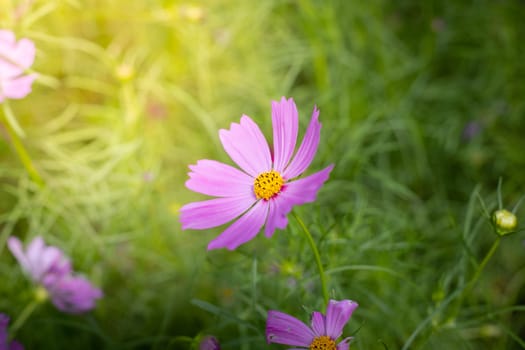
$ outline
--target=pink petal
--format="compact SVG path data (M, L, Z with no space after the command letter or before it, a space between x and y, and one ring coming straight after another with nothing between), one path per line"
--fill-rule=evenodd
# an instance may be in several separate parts
M199 345L198 350L220 350L220 344L216 337L210 335L206 335L199 343Z
M25 252L23 251L21 242L15 237L10 237L8 241L8 246L19 262L23 269L30 277L34 282L42 283L48 274L60 276L71 273L71 264L60 249L52 246L46 246L41 236L36 236L28 245Z
M18 78L9 79L2 81L0 85L2 93L5 97L13 99L18 99L23 98L28 95L31 91L32 84L36 77L36 75L25 75L27 76L22 76Z
M0 45L14 45L16 38L13 32L8 30L0 30Z
M18 262L26 273L30 273L30 263L25 254L23 250L22 244L20 240L16 237L13 236L8 238L7 244L9 249Z
M54 263L61 260L62 252L58 248L54 247L44 247L41 251L40 255L32 261L32 268L34 276L38 282L43 276L52 268Z
M34 280L39 280L41 276L40 263L45 247L44 239L40 236L37 236L29 243L26 249L26 257L29 263L29 271L28 271Z
M186 183L186 187L196 192L212 196L225 197L231 197L253 193L253 187L254 179L237 169L228 165L212 160L199 160L196 165L190 165L191 172L188 174L190 178Z
M27 246L27 254L29 258L30 256L30 260L35 259L40 255L45 245L43 238L41 236L37 236L33 238L33 239Z
M26 254L29 264L29 272L35 282L42 282L42 279L50 272L63 274L70 272L71 268L69 261L63 254L63 252L57 248L52 246L46 246L42 237L37 235L29 244L27 248Z
M28 39L24 38L19 40L16 46L15 51L12 56L17 65L24 69L28 68L33 64L35 56L35 46L33 42Z
M8 327L10 319L6 314L0 313L0 350L24 350L23 346L19 342L15 340L10 340L8 334Z
M233 250L242 244L254 238L261 229L266 219L268 211L268 206L265 201L259 200L253 207L230 226L217 237L209 243L207 249L210 250L220 248L228 248L229 250Z
M2 350L6 350L6 348L8 340L8 326L10 319L6 314L2 313L0 313L0 349Z
M314 312L312 313L311 326L314 333L315 337L326 335L325 322L325 317L319 312Z
M64 312L75 314L86 312L94 308L97 300L103 296L102 291L92 285L90 281L80 276L65 276L57 280L56 280L54 284L47 287L54 305L60 310Z
M7 81L7 80L15 78L23 74L23 69L14 64L9 61L5 60L1 52L0 55L0 78Z
M24 70L30 67L33 63L35 55L35 48L34 44L31 40L23 38L17 44L13 33L5 30L0 32L0 76L4 78L12 78L23 73Z
M219 198L203 201L190 203L183 206L180 210L180 220L182 224L182 229L205 229L222 225L234 219L239 216L251 207L255 202L255 197L250 195L243 196Z
M287 100L283 96L280 102L272 101L272 115L273 137L274 164L273 168L279 172L282 173L289 161L295 149L298 131L298 113L297 108L292 98Z
M282 174L285 179L292 179L303 173L311 163L316 153L320 139L320 133L321 125L319 121L318 122L319 111L315 106L310 122L303 140L295 156Z
M14 64L16 62L9 62L12 60L11 56L14 51L16 40L14 33L10 31L4 30L0 30L0 78L9 78L14 77L22 73L24 71L19 67Z
M358 307L357 303L351 300L344 300L340 301L330 300L327 307L326 316L326 329L327 335L334 339L339 338L342 334L343 329L346 324L349 320L354 310Z
M298 205L315 201L317 193L324 183L328 178L330 173L334 166L332 165L318 172L301 179L290 182L286 184L282 191L278 194L277 199L283 200L287 201L289 205Z
M337 346L337 350L349 350L350 344L353 339L352 337L350 337L343 339Z
M45 247L36 266L33 267L34 270L38 272L39 280L45 275L50 273L55 274L62 276L71 273L72 269L71 264L69 260L64 254L61 250L56 247L50 246Z
M243 170L254 178L263 172L271 170L271 159L269 147L267 142L258 126L254 123L252 119L247 116L243 115L240 120L240 124L232 123L229 131L222 128L219 132L220 139L225 150L234 162Z
M278 311L270 310L268 313L266 327L266 339L268 343L274 343L295 346L309 347L314 338L314 334L311 329L298 319L289 315Z
M24 349L23 345L19 342L15 340L11 341L11 342L8 350L24 350Z
M265 233L266 237L271 237L273 234L276 228L282 229L286 228L288 223L287 214L291 211L292 207L286 200L280 200L279 196L273 198L268 201L269 207L269 211L267 221L265 225Z

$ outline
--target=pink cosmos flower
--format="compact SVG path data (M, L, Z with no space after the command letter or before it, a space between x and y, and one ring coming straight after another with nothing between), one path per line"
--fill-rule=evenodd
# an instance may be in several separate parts
M348 337L337 343L337 339L341 337L344 326L349 320L353 312L358 306L356 302L349 300L344 300L340 301L330 300L327 307L326 316L319 312L313 312L311 319L311 328L296 318L282 312L271 310L268 313L266 329L266 338L268 343L274 343L300 347L289 350L312 349L337 350L348 350L352 338Z
M20 239L11 236L8 240L8 247L19 263L24 271L31 279L35 283L44 287L48 293L53 304L61 311L74 314L89 311L95 307L95 301L103 296L101 290L92 286L90 282L83 277L74 275L69 259L58 248L51 246L46 246L41 236L36 236L29 244L24 253Z
M220 350L220 345L218 341L214 336L208 336L210 335L206 336L200 341L199 346L199 350Z
M28 95L31 91L31 87L36 75L32 74L27 75L25 72L33 63L35 55L35 48L34 43L30 40L25 38L21 39L17 42L13 32L6 30L0 30L0 102L7 98L14 99L19 99Z
M24 348L19 342L14 340L10 341L9 342L8 335L8 326L10 318L6 315L2 313L0 313L0 350L24 350Z
M264 225L266 237L271 237L276 228L283 229L288 225L287 215L294 206L314 201L318 191L329 176L333 165L311 175L298 179L312 162L319 143L321 125L318 120L319 110L314 107L312 117L303 140L293 158L298 132L298 111L292 98L287 100L283 97L280 102L272 101L273 149L272 153L263 133L250 117L243 115L239 124L233 122L229 130L219 130L219 137L226 152L241 169L212 160L199 160L196 165L190 165L189 179L185 184L190 190L218 198L187 204L180 209L180 218L183 229L206 229L222 225L236 219L238 219L208 244L208 250L226 247L232 250L255 237Z
M65 274L67 275L60 276L46 287L51 297L53 304L60 310L69 313L76 314L85 312L94 309L96 305L96 300L102 297L102 293L100 289L93 287L91 283L85 278L81 276L75 276L71 274Z

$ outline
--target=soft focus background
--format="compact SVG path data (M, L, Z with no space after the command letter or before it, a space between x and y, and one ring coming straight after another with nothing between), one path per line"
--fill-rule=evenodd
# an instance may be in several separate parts
M22 141L43 183L41 187L23 166L5 131L4 115L0 122L0 310L15 318L31 300L33 290L4 243L13 234L26 241L39 234L72 257L74 267L103 289L105 296L94 311L82 316L63 315L49 303L40 306L15 336L29 349L190 349L202 334L217 335L224 349L286 349L265 343L264 330L267 309L280 309L308 322L309 311L324 309L315 263L295 220L269 240L262 235L233 252L225 250L206 252L206 245L221 229L181 232L177 211L183 204L204 198L184 188L189 165L204 157L230 163L219 142L218 130L238 121L243 113L251 116L269 137L271 133L270 102L284 96L293 97L299 106L302 136L314 105L320 108L323 126L319 151L310 172L334 162L336 166L316 202L296 209L314 235L328 273L330 294L337 299L353 299L360 303L344 333L355 337L351 349L525 349L525 233L506 236L471 293L460 302L457 297L496 237L481 203L490 211L497 207L497 190L500 179L503 206L511 210L525 192L525 1L515 0L439 1L390 1L302 0L276 1L214 0L201 2L118 0L54 0L0 1L0 25L34 41L38 50L33 70L40 74L29 97L9 104L27 136ZM522 220L525 209L519 208L516 215Z

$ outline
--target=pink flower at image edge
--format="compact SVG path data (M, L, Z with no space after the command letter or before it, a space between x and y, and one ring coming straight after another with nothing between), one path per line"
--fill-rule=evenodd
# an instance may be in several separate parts
M240 169L214 160L199 160L196 165L190 165L189 179L186 183L187 188L193 191L218 198L192 203L183 206L180 211L180 219L183 229L206 229L223 225L231 221L236 220L208 245L208 250L226 247L232 250L254 238L264 225L264 234L270 238L276 229L284 229L288 223L287 216L294 206L314 201L319 190L328 178L333 165L311 175L298 179L309 166L315 155L319 144L321 124L318 120L319 110L315 107L303 141L293 156L297 141L299 121L297 108L293 100L282 97L280 102L272 101L273 153L260 129L249 116L243 115L239 123L232 123L229 130L220 129L219 134L223 148Z
M199 344L199 350L220 350L220 346L219 342L216 337L208 335L201 339L200 343Z
M32 84L36 77L36 74L26 74L25 71L33 64L35 56L35 45L30 39L22 38L17 43L15 35L12 31L6 30L0 30L0 103L6 99L21 99L28 95L31 91Z
M15 340L9 341L8 332L8 327L10 319L6 314L0 313L0 350L24 350L24 348L19 342Z
M326 315L316 311L312 313L311 322L311 328L296 318L287 314L273 310L268 311L266 330L266 338L268 343L274 343L292 346L296 346L307 349L319 349L348 350L352 339L351 337L344 338L338 344L336 340L342 336L343 328L349 320L354 310L358 307L357 303L351 300L341 300L343 301L330 300L327 307Z
M49 295L53 303L59 310L69 313L81 313L94 309L96 300L102 297L102 291L95 287L85 278L74 274L69 260L59 248L51 246L46 246L42 237L36 236L28 245L25 252L19 239L11 236L8 240L8 247L19 263L24 271L30 278L33 282L45 288Z

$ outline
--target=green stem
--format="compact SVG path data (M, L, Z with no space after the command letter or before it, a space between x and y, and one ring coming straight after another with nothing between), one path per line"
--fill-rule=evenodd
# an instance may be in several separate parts
M12 339L19 328L26 322L29 317L40 303L41 303L41 300L35 299L33 299L23 310L15 321L10 328L10 330L9 337Z
M477 269L474 275L466 287L462 294L463 295L468 293L473 287L479 278L481 274L488 262L494 254L498 247L500 243L501 239L501 237L497 237L496 239L480 264Z
M300 218L293 212L291 213L300 225L305 236L306 237L314 256L318 269L321 284L323 296L324 298L325 306L327 306L329 301L329 295L327 287L326 277L324 271L321 261L320 255L316 245L310 232Z
M19 137L21 129L17 131L17 126L16 119L12 114L9 108L4 105L4 113L6 117L6 130L11 140L12 144L22 163L33 181L40 186L43 186L44 182L43 180L34 166L30 157Z
M465 297L469 294L478 280L481 274L488 262L494 254L498 247L502 238L498 236L485 256L482 261L478 266L472 278L460 294L458 298L458 302L454 304L456 305L454 315L457 315Z
M3 104L3 109L6 119L7 122L11 128L20 138L24 138L25 137L25 133L21 127L13 113L12 109L11 109L8 101L4 99Z

